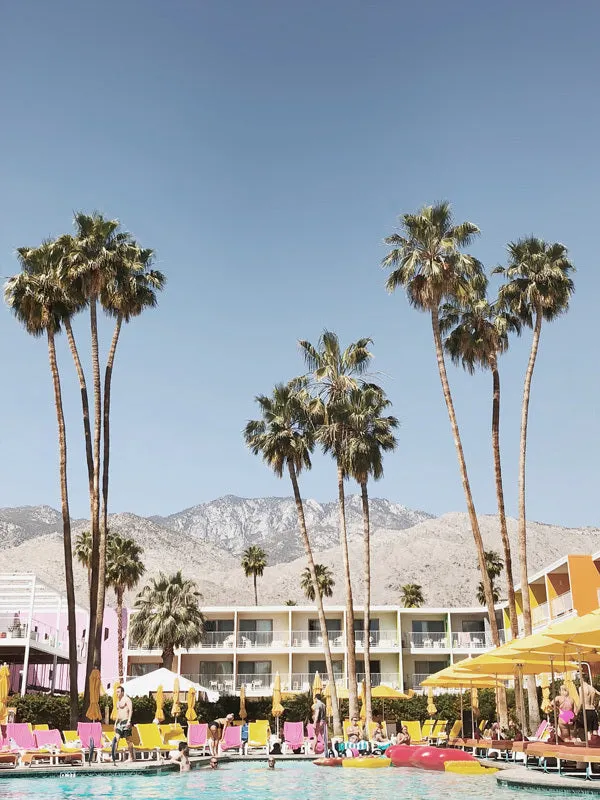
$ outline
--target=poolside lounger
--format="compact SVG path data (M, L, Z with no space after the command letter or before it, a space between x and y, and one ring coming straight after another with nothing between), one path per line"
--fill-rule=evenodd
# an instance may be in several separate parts
M219 744L219 749L222 751L237 750L240 755L244 753L244 744L242 741L241 736L242 728L239 726L228 726L224 731L223 737Z
M351 721L349 719L345 719L343 722L343 733L344 741L347 741L348 737L347 730L351 725ZM358 727L359 727L361 731L361 737L364 732L364 727L360 721Z
M432 731L429 738L436 740L436 741L441 738L446 738L446 731L448 720L436 720Z
M33 732L40 731L48 731L49 729L49 725L47 724L34 724L33 727Z
M481 719L478 725L479 730L483 733L483 732L486 728L488 721L487 719Z
M372 741L373 734L376 727L377 723L373 721L369 723L367 732L369 741ZM382 723L382 729L385 737L388 738L387 726L384 720Z
M268 756L270 729L268 720L258 720L249 723L248 730L248 739L246 747L246 753L252 750L257 751L263 750Z
M173 746L165 745L161 737L159 729L157 725L153 723L147 723L134 725L139 737L139 744L133 744L134 751L140 753L142 758L147 755L150 759L154 753L158 761L161 755L166 756L169 752L173 750Z
M408 721L402 721L402 727L406 726L411 739L411 744L415 744L420 743L423 739L420 722L418 720Z
M19 753L8 750L0 749L0 769L9 768L16 768L19 762Z
M299 750L304 754L306 751L306 743L304 733L304 726L302 722L289 722L285 721L283 728L283 740L282 751L285 753L291 753L295 750Z
M77 735L84 753L88 753L88 759L91 763L94 759L99 760L101 751L103 747L103 738L102 727L99 722L79 722L77 729Z
M462 720L456 720L453 725L448 735L448 745L452 747L457 745L459 742L462 743L462 739L459 738L462 730Z
M84 763L84 754L81 748L78 749L66 747L62 740L60 732L55 729L42 729L33 731L34 738L40 753L30 753L31 759L22 759L26 764L28 760L32 765L36 761L41 760L44 749L50 753L50 763L54 764L65 763Z
M310 749L313 753L317 753L318 749L322 754L324 746L324 742L323 735L319 734L318 738L316 737L315 732L315 727L313 723L309 723L307 726L307 736L308 740L307 745L307 750Z
M158 727L165 745L172 744L174 743L173 747L177 747L180 741L187 742L183 729L181 725L177 723L178 724L160 724Z
M195 723L188 726L187 736L188 746L190 750L199 750L201 754L205 754L209 752L209 747L207 738L208 730L208 723Z
M35 740L31 729L28 723L8 723L6 726L6 736L3 744L11 747L13 741L18 749L18 756L20 764L31 764L34 756L38 756L40 760L46 760L51 763L50 751L46 747L43 751L39 749ZM10 752L15 753L14 746Z
M435 723L436 722L432 719L428 719L423 722L421 729L421 741L428 741L431 737L432 739ZM411 736L411 743L412 741L412 734Z

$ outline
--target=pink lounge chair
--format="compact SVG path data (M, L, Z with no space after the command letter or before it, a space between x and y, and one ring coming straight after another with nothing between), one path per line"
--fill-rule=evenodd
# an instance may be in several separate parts
M542 720L532 739L535 740L542 740L545 732L548 727L548 723L547 720Z
M205 754L208 750L208 744L207 739L208 727L208 723L196 723L188 725L187 740L189 749L200 750L201 754Z
M301 750L301 752L305 752L305 747L304 726L302 722L288 722L284 722L283 735L284 740L283 745L286 752L292 752L295 750Z
M241 726L228 726L224 732L223 738L219 745L221 751L233 750L237 749L240 755L244 753L244 745L241 738L241 734L242 730Z
M97 722L89 723L78 723L77 732L80 741L84 752L88 752L92 750L91 744L93 743L93 749L96 760L99 760L101 751L103 747L103 736L101 723Z
M84 757L81 748L65 749L60 732L54 728L49 730L34 730L33 735L40 753L30 753L32 763L37 760L50 754L51 763L56 764L68 762L69 763L78 762L83 763Z
M313 723L309 723L307 726L307 731L309 743L311 748L315 754L324 754L324 742L322 734L320 734L317 741L315 741L315 727Z
M6 726L6 739L8 744L12 738L20 750L38 750L32 731L27 723L8 723Z

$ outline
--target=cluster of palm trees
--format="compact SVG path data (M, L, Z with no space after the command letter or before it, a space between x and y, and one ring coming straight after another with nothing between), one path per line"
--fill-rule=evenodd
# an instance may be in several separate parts
M302 470L311 468L311 457L317 445L334 459L337 475L340 541L346 602L346 637L348 653L349 709L351 715L358 713L354 604L350 571L345 506L345 481L351 477L360 485L363 517L364 559L364 650L367 718L371 715L369 634L370 628L370 532L368 486L369 478L378 479L383 476L383 453L395 449L398 419L385 413L391 405L382 388L365 379L371 357L371 339L363 338L343 349L336 334L326 329L316 346L307 341L299 342L309 373L284 384L276 384L270 396L261 395L256 398L261 414L260 419L249 421L244 430L245 441L253 453L261 456L280 478L286 470L292 483L300 531L307 558L312 594L316 602L332 696L333 722L335 731L341 731L333 666L323 605L323 580L319 578L307 529L298 477Z
M402 216L400 230L384 240L392 247L381 264L390 271L387 282L388 291L404 288L410 305L430 315L438 368L455 444L471 527L476 547L493 643L500 644L494 608L493 584L487 569L484 548L474 504L456 415L445 364L445 353L471 373L478 367L492 372L492 445L500 530L507 580L509 613L512 636L518 633L511 550L507 530L500 453L500 383L498 359L508 348L510 334L519 335L525 326L533 329L530 354L524 381L521 420L518 493L519 505L518 542L524 630L526 635L532 631L530 601L527 589L527 545L525 479L528 414L531 386L543 322L550 322L567 311L574 286L571 276L574 269L564 245L529 237L508 244L508 263L491 271L505 279L493 300L488 299L488 278L480 261L465 251L480 231L472 222L455 223L448 203L443 202ZM533 677L528 685L528 698L531 726L540 718Z
M74 363L80 390L90 507L91 539L89 599L90 609L90 630L88 642L87 673L96 664L100 665L106 583L106 557L109 478L111 390L114 362L122 325L156 304L156 293L164 287L165 279L162 273L152 268L154 252L140 246L128 232L122 230L118 221L106 219L101 215L77 213L74 218L75 234L65 234L34 247L22 247L17 250L21 271L6 282L5 300L27 332L36 337L46 336L53 384L59 443L59 464L69 639L71 717L73 725L77 719L77 655L73 561L67 476L67 435L63 408L62 387L55 346L55 338L64 328ZM90 360L93 400L93 416L91 411L86 374L72 324L75 317L82 312L89 313L90 335ZM98 319L98 309L116 321L104 369L104 382L101 376Z

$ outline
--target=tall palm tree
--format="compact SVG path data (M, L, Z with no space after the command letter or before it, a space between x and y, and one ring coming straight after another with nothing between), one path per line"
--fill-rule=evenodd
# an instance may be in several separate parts
M506 519L500 449L500 378L497 358L508 349L510 333L521 333L521 322L517 316L502 308L497 303L491 304L485 299L476 294L459 303L453 301L443 305L440 325L442 332L447 333L445 348L454 363L461 364L469 374L473 374L476 368L489 369L492 374L492 444L499 523L506 573L509 617L512 637L518 637L518 625L515 596L511 549Z
M315 442L313 423L308 406L309 400L306 390L306 381L297 380L275 386L271 397L261 395L256 398L261 414L261 419L249 421L244 430L244 437L247 445L253 454L262 456L267 465L271 467L279 478L287 468L293 489L300 533L306 554L313 585L331 693L334 733L339 736L342 732L334 673L325 615L306 523L303 504L298 482L298 475L304 469L310 469Z
M87 570L88 580L88 589L91 581L91 552L92 548L91 533L88 529L79 533L76 538L74 548L74 554L79 563Z
M485 551L486 570L492 584L492 589L495 603L499 602L500 598L500 591L495 585L495 580L500 576L505 565L499 553L493 550ZM477 600L482 605L486 604L483 582L479 582L477 589Z
M50 245L46 243L37 248L20 248L17 252L22 271L7 281L5 288L5 301L28 332L36 337L46 334L50 369L53 383L55 407L58 428L61 507L63 526L63 546L67 603L69 667L70 717L72 727L76 726L78 717L77 654L75 602L72 547L67 474L67 443L61 383L56 354L55 337L60 332L63 321L76 311L56 279L55 266Z
M88 675L95 663L100 665L105 587L106 555L106 530L100 528L100 446L102 422L102 400L98 336L97 306L103 287L113 279L119 266L133 258L137 247L127 232L121 231L118 220L108 220L95 211L92 215L76 213L74 218L75 236L61 236L54 245L61 253L59 272L63 285L68 287L73 296L85 298L90 310L91 347L94 400L94 421L92 446L93 466L92 494L90 500L92 547L90 592L90 640L88 650L87 669Z
M367 723L372 719L371 677L370 668L370 613L371 591L370 541L370 522L368 488L369 476L378 481L383 475L383 464L382 453L394 450L397 444L394 431L398 426L398 420L393 416L383 416L384 411L391 405L382 389L368 384L351 390L347 397L344 421L348 429L344 456L346 472L361 486L361 494L363 521L364 561L364 621L365 707Z
M255 605L258 605L257 582L257 577L262 577L267 564L267 557L265 551L258 546L252 545L245 550L242 556L241 565L246 577L252 576L254 589L255 601Z
M404 608L418 608L424 605L424 598L422 588L419 584L412 583L410 584L406 584L401 587L401 601Z
M440 322L440 307L444 302L453 300L460 302L479 290L483 296L486 282L482 266L476 258L463 252L480 231L472 222L454 223L449 203L443 202L433 206L425 206L415 214L405 214L401 217L402 231L386 238L385 242L393 247L382 262L384 267L391 268L386 287L391 293L400 287L405 288L411 305L430 314L439 375L453 434L471 527L483 580L491 632L494 644L500 644L491 585L485 569L484 548L471 490L461 438L446 370Z
M137 596L133 609L134 613L131 620L130 635L140 647L162 650L162 666L172 670L175 649L195 647L201 640L204 629L204 617L198 605L200 594L194 581L183 578L181 570L170 576L160 573L147 584Z
M118 673L121 684L125 678L123 666L123 600L125 591L132 590L138 583L145 571L145 567L141 560L143 549L134 541L119 534L109 534L107 538L107 563L106 576L108 585L114 589L116 599L118 645Z
M318 592L321 597L332 597L335 584L332 571L328 566L318 563L314 565ZM312 602L315 600L315 590L312 576L310 568L306 567L301 574L301 588L308 600Z
M543 320L550 322L568 310L570 298L574 290L574 283L570 276L575 270L573 264L569 261L567 248L559 243L549 244L535 237L526 237L508 245L508 266L495 268L494 273L503 275L507 281L500 289L499 301L520 317L522 322L533 328L532 344L524 381L521 418L519 472L519 516L518 535L524 630L526 636L532 633L530 598L527 590L528 582L526 515L526 458L528 415L531 385L539 344ZM539 720L539 709L534 678L527 681L530 724L533 729Z
M344 466L344 451L346 431L337 411L341 408L348 392L360 386L359 377L366 372L372 355L368 348L372 339L362 338L342 350L337 334L325 329L316 346L305 340L300 340L299 345L316 386L322 406L321 421L318 437L325 450L333 455L337 466L340 540L343 562L346 597L346 632L348 659L349 713L351 717L358 713L358 698L356 668L356 653L354 623L354 612L346 526L344 481L347 476Z

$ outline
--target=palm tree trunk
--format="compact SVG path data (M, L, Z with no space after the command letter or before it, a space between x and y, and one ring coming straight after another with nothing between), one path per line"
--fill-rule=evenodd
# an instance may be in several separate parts
M499 646L499 637L496 619L491 582L487 571L484 552L484 547L472 496L462 444L444 361L443 348L439 323L439 309L436 303L431 311L432 328L439 373L458 458L459 465L472 532L475 543L487 607L492 640L495 646Z
M370 520L367 481L361 482L361 493L363 517L364 559L364 647L364 660L366 711L366 721L368 726L372 719L372 708L370 654L370 607L371 595L370 548Z
M173 646L169 645L163 649L162 654L162 666L168 670L172 670L172 668L174 657L174 650Z
M340 530L340 543L342 552L346 594L346 633L347 645L349 708L350 719L358 714L358 699L356 669L356 656L353 599L347 537L345 507L344 472L338 461L337 471L338 481L338 499Z
M97 313L97 303L96 298L92 298L90 306L92 365L94 397L94 431L93 444L94 462L93 485L92 556L92 588L96 591L95 602L95 615L92 623L94 634L94 664L101 669L101 657L103 622L105 586L106 556L106 536L100 525L100 452L102 420L101 416L102 408L102 400L98 340ZM96 573L96 579L94 587L94 573ZM96 544L94 549L94 540Z
M74 362L80 386L84 431L85 446L88 477L89 494L91 499L93 494L93 452L90 419L89 401L86 378L79 355L74 336L70 320L68 318L64 323L68 342Z
M530 355L525 376L523 394L520 439L519 480L519 521L518 534L520 569L520 577L522 601L524 632L526 636L532 634L532 625L528 581L526 515L526 457L528 413L532 379L538 350L542 324L542 314L537 308ZM535 729L539 724L540 719L535 680L535 676L527 676L527 686L530 729Z
M117 625L118 647L118 674L120 683L122 684L125 678L124 674L123 655L123 590L119 585L115 589L117 604Z
M253 574L254 593L255 595L255 605L258 606L257 585L257 575L255 571Z
M58 429L60 465L61 506L63 525L63 542L67 604L69 667L70 719L71 728L76 730L78 719L78 694L77 627L75 609L75 593L74 586L70 512L69 507L67 473L67 444L60 378L57 363L53 331L47 330L50 369L52 374Z
M293 489L300 531L306 555L314 592L324 649L325 659L331 691L331 698L334 736L342 736L342 728L340 719L335 676L322 598L318 583L312 549L307 530L305 516L294 463L288 459L288 469Z
M104 541L104 545L106 549L106 540L108 533L108 523L107 519L108 513L109 471L110 447L110 419L111 389L113 368L116 351L122 324L122 315L117 319L106 363L104 387L103 408L103 444L101 521L100 528ZM104 609L105 601L105 581L99 587L98 608Z

